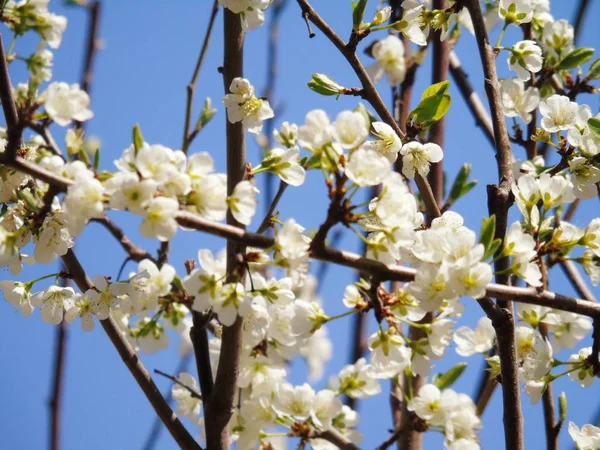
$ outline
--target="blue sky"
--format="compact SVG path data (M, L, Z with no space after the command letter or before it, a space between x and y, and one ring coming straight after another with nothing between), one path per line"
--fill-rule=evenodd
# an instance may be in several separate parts
M98 56L91 102L96 117L88 124L88 131L102 140L102 167L108 168L130 142L132 125L139 123L147 141L179 149L181 143L186 87L198 54L212 1L104 0L100 34L104 45ZM101 329L84 334L77 325L69 327L63 423L63 449L68 450L120 449L127 450L141 448L155 414ZM4 448L12 450L40 449L47 446L49 397L55 329L41 321L38 313L25 319L3 300L0 304L0 359L3 363L0 380L5 392L0 407ZM276 89L277 125L285 120L302 124L306 112L320 107L334 117L339 111L356 107L355 98L332 99L318 96L305 86L312 72L327 73L344 86L356 86L358 82L344 60L320 32L310 41L296 1L288 0L281 20L279 70ZM444 166L451 180L465 161L471 163L479 185L468 197L457 202L455 210L464 215L468 226L478 230L482 216L487 215L485 185L496 180L495 160L491 147L477 128L458 91L451 87L453 102L448 116ZM220 171L225 171L224 110L221 105L222 81L217 69L222 63L222 18L219 14L213 38L197 87L195 113L208 95L220 112L191 146L191 152L210 151ZM71 83L79 81L84 47L85 14L77 8L66 8L56 1L50 7L70 20L61 48L55 53L54 79ZM91 225L77 241L77 252L89 275L116 275L125 254L100 226ZM316 228L326 215L327 194L318 174L310 174L304 187L287 189L280 209L282 218L293 216L309 229ZM382 394L359 405L365 449L373 448L385 438L392 422L388 410L388 384L384 382ZM554 388L556 394L565 389L569 400L569 420L586 424L598 407L599 386L583 389L561 378ZM248 34L246 41L245 74L260 92L265 88L267 26ZM199 248L220 249L225 242L207 235L180 231L174 243L171 261L182 274L184 259L195 257ZM344 311L341 299L344 287L355 278L354 272L333 266L321 291L325 311L333 315ZM335 321L328 330L336 350L318 387L325 385L328 377L347 363L350 321ZM350 1L314 0L314 6L342 37L348 36L351 25ZM503 438L501 400L498 390L483 418L484 427L480 434L483 448L499 448ZM474 38L465 34L456 50L473 82L483 97L483 80ZM524 397L526 448L539 448L543 433L542 405L530 406ZM148 368L172 372L178 366L177 344L168 351L142 358ZM593 47L600 39L593 17L600 17L600 1L592 1L579 43ZM473 393L483 359L472 356L468 369L454 387L459 392ZM113 216L135 242L153 252L157 243L142 238L137 231L138 222L121 213ZM597 200L590 200L580 208L573 223L582 227L599 212ZM572 18L576 1L554 0L552 6L555 18ZM432 77L429 59L419 70L414 95L416 99ZM474 325L483 312L469 299L461 324ZM558 270L551 274L551 289L567 294L574 293ZM447 357L434 368L441 372L460 360L451 346ZM24 55L36 46L36 37L27 35L15 48ZM17 61L10 67L13 83L26 80L23 65ZM338 246L354 251L360 249L356 237L346 234ZM23 280L54 271L51 266L26 269ZM165 431L154 448L167 450L177 448ZM304 364L294 364L292 380L301 383L305 375ZM257 162L259 150L250 137L248 152L250 161ZM428 437L426 448L442 448L439 436ZM497 58L500 76L508 75L504 54ZM389 87L383 82L378 85L383 97L389 101ZM593 112L598 113L598 100L588 97L580 101L590 101ZM517 34L507 33L504 43L519 41ZM62 146L64 129L52 130ZM568 447L570 439L563 429L560 442ZM524 151L516 146L515 155L522 159ZM169 383L157 378L158 385L164 389ZM8 42L8 30L1 28L4 40ZM10 278L10 273L2 271L0 279Z

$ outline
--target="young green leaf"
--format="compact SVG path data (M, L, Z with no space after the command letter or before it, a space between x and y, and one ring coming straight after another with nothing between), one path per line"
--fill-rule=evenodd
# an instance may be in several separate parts
M489 250L493 243L494 239L496 224L496 219L494 214L490 218L483 218L480 234L479 243L483 244L487 254Z
M437 374L432 378L432 383L441 390L448 388L453 385L462 374L467 367L467 363L461 362L449 369L446 373L442 374Z
M460 197L463 192L464 188L468 181L471 171L471 164L463 164L452 185L449 196L447 202L449 203L453 203Z
M451 97L448 93L449 85L449 80L429 86L424 92L419 104L409 115L409 119L414 119L415 124L420 127L426 128L438 121L446 114L450 107L451 103Z
M577 48L568 54L559 62L557 66L557 70L569 70L580 66L587 61L593 56L594 50L593 48Z
M97 172L99 167L100 161L100 149L97 149L94 155L94 160L93 164L94 172Z
M353 15L353 29L358 30L363 20L366 6L368 0L359 0L356 2L352 1Z
M502 240L498 238L493 240L490 246L486 250L483 257L482 258L484 261L493 256L500 247L501 243L502 245Z
M588 124L590 131L594 134L596 138L600 139L600 119L593 117L588 120Z
M590 66L588 73L585 77L586 80L593 80L600 79L600 58L599 58L592 62Z
M139 124L135 124L133 128L133 138L132 138L135 151L136 154L142 148L144 141Z

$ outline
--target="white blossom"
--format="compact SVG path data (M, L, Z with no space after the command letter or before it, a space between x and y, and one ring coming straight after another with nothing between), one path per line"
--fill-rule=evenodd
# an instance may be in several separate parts
M406 144L401 148L400 153L403 157L402 160L403 164L402 168L402 172L406 177L411 179L415 177L415 172L418 172L421 176L426 177L429 172L431 163L436 163L442 160L443 156L442 150L437 144L431 143L422 144L418 142L414 141Z
M504 79L500 81L500 88L504 113L508 117L520 117L526 123L530 123L532 116L531 112L537 109L540 100L539 89L535 87L529 87L525 90L524 82L517 78Z
M335 138L340 146L345 149L354 149L361 145L366 139L369 133L368 125L362 113L353 111L343 111L337 116L333 126L334 134Z
M352 153L349 161L346 165L345 173L352 182L359 186L373 186L381 183L391 170L391 166L389 160L375 150L360 148Z
M223 101L226 107L228 120L232 123L242 122L245 128L250 132L258 135L262 129L262 122L273 117L274 113L267 101L256 97L254 88L247 79L239 78L235 78L232 82L229 89L230 93L225 96Z
M236 185L231 195L227 200L231 213L238 222L244 225L249 225L256 211L257 202L256 195L259 191L253 184L253 183L247 180L243 180Z
M453 339L457 346L456 352L462 356L470 356L476 353L483 353L489 350L493 347L495 336L495 332L490 319L486 317L482 317L478 322L476 329L473 330L465 326L461 327L455 331Z
M63 319L65 309L69 309L77 298L77 296L71 287L64 288L57 286L51 286L47 289L39 292L33 295L31 299L31 304L35 307L41 306L41 316L44 321L52 325L58 325Z
M44 103L45 109L51 119L60 126L67 126L74 120L82 122L91 119L93 115L92 111L89 109L90 103L89 95L84 91L80 89L79 84L72 84L70 87L67 83L55 82L49 85L45 93L45 98Z
M531 73L537 73L542 69L543 63L542 50L533 40L524 40L515 44L510 50L508 58L508 65L510 70L514 70L521 81L528 81L531 77Z
M498 7L498 13L501 18L505 20L506 23L519 25L523 23L530 23L533 17L533 5L531 0L500 0Z
M542 115L541 125L544 130L548 132L553 133L565 130L569 130L575 123L578 115L578 105L566 96L554 94L544 101L540 102L539 108Z
M179 208L179 203L174 199L166 197L156 197L150 201L146 209L144 219L140 226L140 230L143 235L148 238L156 238L162 241L168 241L174 236L178 228L178 224L175 218Z
M379 139L366 142L363 147L368 149L372 149L385 156L392 164L396 160L402 146L401 140L392 127L383 122L372 122L372 133Z
M404 79L406 75L406 66L404 52L404 45L400 39L394 35L388 35L388 36L376 42L372 48L372 55L377 61L366 69L374 82L378 82L386 74L389 83L393 86L400 84Z

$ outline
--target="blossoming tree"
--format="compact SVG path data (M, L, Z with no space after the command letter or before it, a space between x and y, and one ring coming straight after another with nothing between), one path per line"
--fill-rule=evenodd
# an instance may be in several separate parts
M506 449L523 449L522 387L532 403L542 402L547 448L558 449L558 436L568 416L566 395L553 392L553 381L566 376L585 389L600 373L600 308L580 268L595 286L600 282L600 218L581 228L570 223L579 205L596 203L600 187L600 117L576 97L597 92L593 82L600 78L600 59L593 59L594 49L576 46L574 26L551 15L549 0L452 0L370 2L363 0L335 6L348 12L347 41L340 37L307 0L295 0L311 36L323 34L358 78L358 87L344 87L326 74L314 73L306 88L328 97L357 96L356 107L331 118L322 110L307 111L304 123L294 124L279 116L243 72L244 37L281 9L284 0L214 0L199 60L188 88L183 140L180 151L146 142L138 125L114 166L100 164L100 149L85 133L85 122L93 118L89 90L100 2L70 1L90 12L90 38L82 86L52 80L52 51L60 46L67 19L49 11L49 0L2 1L0 49L0 96L6 124L0 145L0 261L15 277L0 282L4 297L26 317L38 310L43 320L54 326L78 321L86 332L100 324L173 439L183 449L279 449L291 444L318 449L361 449L356 402L390 390L393 423L377 448L419 449L425 432L439 432L448 450L478 449L481 416L496 386L502 391ZM488 208L479 230L470 230L452 206L475 186L466 163L445 190L444 116L451 110L450 71L479 126L495 148L498 182L488 186ZM90 278L76 256L75 240L92 221L101 224L138 265L134 272L117 280L104 273ZM317 374L328 359L327 323L352 320L355 328L354 358L321 389L289 382L290 362L300 355ZM224 27L222 114L207 99L197 120L192 115L193 95L213 26L221 10ZM276 211L287 190L304 184L309 170L321 176L329 206L315 234L304 230L302 214L285 218ZM155 373L173 380L174 413L138 355L160 351L171 345L167 329L176 332L195 357L195 373ZM317 299L311 260L344 266L357 272L356 282L345 287L342 302L347 312L333 316ZM218 254L199 248L198 259L185 261L185 273L168 263L170 241L193 231L221 236L227 248ZM190 144L220 114L226 122L227 173L219 173L209 152L191 153ZM489 109L468 81L453 48L472 34L477 41ZM483 354L488 364L475 399L451 389L472 355ZM131 241L111 218L112 211L128 211L137 221L141 235L160 242L156 257ZM433 82L411 106L412 83L428 48L433 51ZM568 431L578 449L600 449L600 428L569 422ZM364 255L336 249L330 232L338 226L355 233L364 245ZM583 300L552 291L549 269L561 265ZM18 53L18 39L25 34L40 35L38 51L26 57ZM20 276L24 263L49 266L46 276L31 280ZM246 155L246 139L255 134L265 145L261 159ZM465 360L441 374L434 367L451 350ZM20 62L26 63L30 79L11 84L9 69ZM481 318L470 326L455 326L465 308L479 310ZM278 177L280 186L273 197L258 192L263 178ZM56 127L67 128L64 146L51 136ZM370 336L361 335L369 316L378 324ZM523 40L509 43L504 31L515 28ZM554 356L563 348L575 352L564 362ZM361 203L355 195L367 187L371 200ZM497 64L511 71L511 77L498 79ZM390 108L382 97L392 87ZM181 417L189 418L195 429L183 426ZM258 201L269 206L257 217ZM363 45L368 57L357 56Z

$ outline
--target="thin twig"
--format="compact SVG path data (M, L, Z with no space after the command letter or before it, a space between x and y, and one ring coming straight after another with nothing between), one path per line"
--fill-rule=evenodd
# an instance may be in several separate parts
M182 152L187 153L190 144L197 133L192 136L190 134L193 100L195 89L203 62L210 42L211 35L219 8L219 4L218 0L214 0L208 24L203 41L199 56L194 69L190 83L187 86L187 94L183 135L182 144Z
M597 303L598 302L594 294L589 287L586 282L581 275L576 265L572 261L566 260L560 261L560 265L565 274L578 294L580 296L586 300Z
M387 439L381 444L377 447L377 450L385 450L392 446L398 439L402 435L405 430L401 427L397 427Z
M263 219L261 223L256 232L260 234L264 233L271 225L274 213L281 198L288 186L289 185L282 180L280 180L279 188L275 196L271 202Z
M197 399L202 400L202 395L199 393L194 389L190 387L183 382L176 376L170 375L161 371L157 369L153 369L155 373L164 377L172 381L178 385L182 387L188 391L192 397Z
M81 86L82 90L91 95L91 90L93 79L93 69L99 44L98 34L99 32L99 22L101 6L101 2L97 0L89 4L86 8L89 14L89 20L87 42L83 69L82 73ZM75 128L80 129L84 129L84 122L75 121Z
M580 0L577 8L575 17L573 21L574 33L574 42L577 46L581 32L583 21L586 16L586 13L589 6L590 2L589 0Z
M158 441L161 432L163 428L160 418L156 417L154 420L149 433L142 448L144 450L153 450ZM186 372L190 362L192 353L189 352L182 356L174 373L180 374L181 372ZM171 405L172 399L172 389L169 387L163 395L167 403Z
M104 217L93 219L90 221L103 225L118 242L128 255L131 260L139 262L145 259L150 259L153 263L158 264L158 260L149 253L131 242L131 241L125 234L122 229L113 222L108 217L104 216Z

